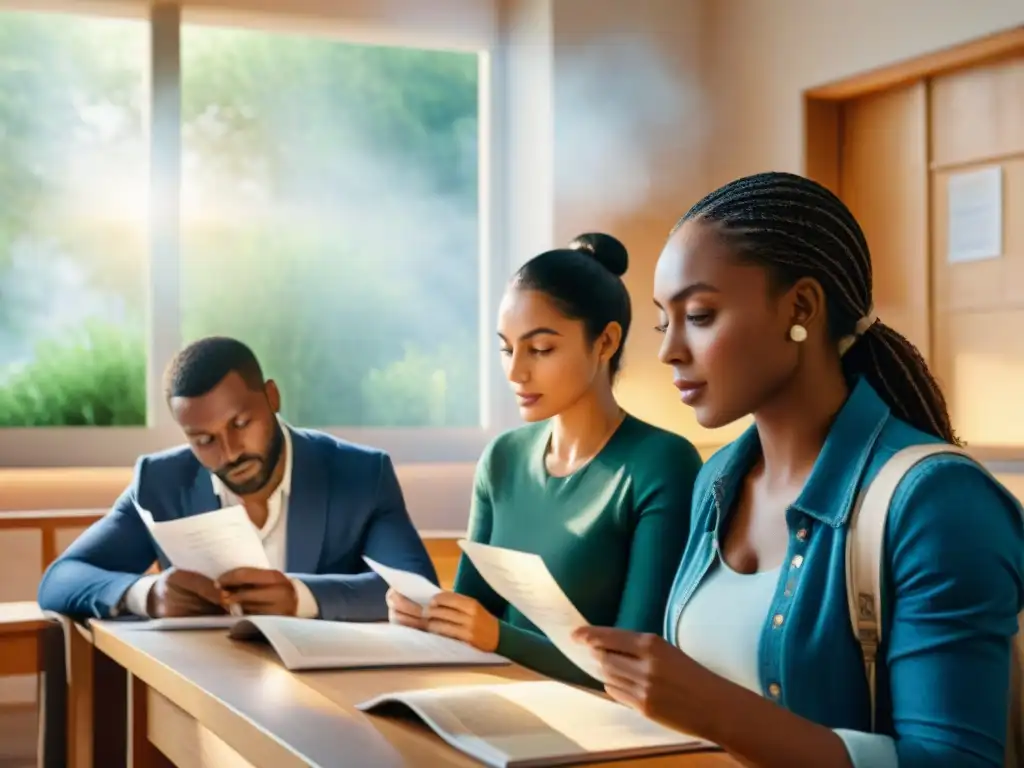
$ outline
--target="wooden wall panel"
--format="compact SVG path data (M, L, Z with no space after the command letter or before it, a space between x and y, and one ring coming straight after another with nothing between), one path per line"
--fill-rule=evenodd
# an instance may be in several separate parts
M939 77L931 81L932 165L938 167L970 163L1024 153L1024 56Z
M1024 445L1024 399L1021 395L1024 378L1024 332L1010 330L1001 333L998 329L1024 329L1024 309L982 312L953 312L936 315L936 374L940 379L957 433L971 445L991 447L1014 447Z
M805 175L823 185L835 194L840 195L842 131L843 103L806 98L804 104L805 135L807 139L805 146Z
M928 206L927 191L928 161L927 88L922 82L868 96L845 103L842 110L840 195L856 216L865 232L872 253L875 308L881 320L905 335L928 357L930 344L930 295L928 283Z
M931 218L934 368L946 394L955 426L962 438L975 445L1024 448L1024 399L1020 395L1024 372L1024 215L1024 75L1024 56L936 78L930 83L931 163L932 214ZM949 212L948 187L952 174L998 166L1002 172L1002 252L998 258L949 264L948 247Z

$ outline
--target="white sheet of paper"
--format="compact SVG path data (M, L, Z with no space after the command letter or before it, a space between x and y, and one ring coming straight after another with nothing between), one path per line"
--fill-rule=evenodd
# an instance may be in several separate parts
M572 640L571 635L574 630L589 624L564 593L540 557L536 554L520 552L460 539L459 545L490 587L518 610L544 633L564 655L584 671L600 681L605 682L598 663L587 647Z
M270 565L262 541L243 506L237 505L206 513L173 520L156 522L148 511L136 505L137 510L160 548L176 568L197 572L214 580L228 571L243 567L269 569Z
M441 588L434 584L424 577L418 574L384 565L364 555L363 560L394 590L422 607L426 607L434 596L441 592Z
M954 173L948 177L947 195L948 207L948 263L968 262L1001 257L1003 249L1003 171L999 165L974 170Z

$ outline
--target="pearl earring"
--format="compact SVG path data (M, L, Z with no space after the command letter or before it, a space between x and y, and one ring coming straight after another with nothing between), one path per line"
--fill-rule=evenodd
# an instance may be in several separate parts
M789 335L791 340L797 343L805 341L807 337L807 331L805 327L799 324L795 324L790 327Z

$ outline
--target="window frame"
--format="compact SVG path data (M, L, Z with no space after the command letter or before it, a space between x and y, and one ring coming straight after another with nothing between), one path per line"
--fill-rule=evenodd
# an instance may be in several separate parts
M131 467L139 456L185 444L164 402L161 379L165 364L180 347L180 221L179 196L181 169L180 72L181 25L185 23L220 23L326 36L339 41L477 51L479 66L478 128L479 134L480 299L478 303L480 360L481 426L457 428L354 428L325 425L311 427L352 442L380 447L401 463L475 462L486 444L498 433L518 423L514 403L505 384L494 342L494 317L511 265L505 236L509 230L502 178L503 134L504 80L497 42L497 3L477 0L443 0L447 14L469 13L472 23L439 30L435 14L422 14L421 0L400 0L406 14L393 2L380 12L388 18L367 18L364 4L334 3L328 20L316 15L324 11L325 0L306 0L290 4L288 16L248 12L244 0L235 0L227 10L200 3L148 5L150 0L0 0L0 11L27 11L147 19L150 33L148 143L150 156L147 339L147 426L127 427L0 428L0 467Z

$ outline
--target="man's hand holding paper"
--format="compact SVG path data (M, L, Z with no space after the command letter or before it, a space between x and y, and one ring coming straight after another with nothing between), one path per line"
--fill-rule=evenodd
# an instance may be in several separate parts
M154 618L167 618L191 616L225 614L225 609L222 604L220 593L213 581L199 573L172 568L163 572L153 582L149 589L146 601L147 614Z
M296 615L299 601L295 585L287 575L279 571L267 569L242 567L233 569L220 576L216 581L216 588L220 590L220 600L229 610L238 605L238 612L246 615L269 615L292 616Z
M152 582L146 601L148 615L156 618L220 614L224 613L296 615L299 597L293 582L286 574L270 568L266 553L258 534L243 506L235 506L176 520L155 522L148 511L137 506L137 510L157 544L175 566Z

